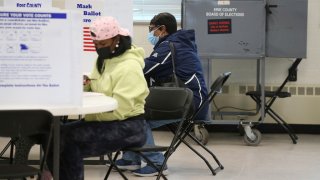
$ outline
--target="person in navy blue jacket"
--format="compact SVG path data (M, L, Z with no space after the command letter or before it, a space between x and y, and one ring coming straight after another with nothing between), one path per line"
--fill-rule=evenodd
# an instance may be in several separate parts
M193 91L194 97L194 107L196 110L207 96L207 89L203 75L203 72L201 62L197 54L197 47L195 43L195 34L194 30L177 30L177 25L174 16L168 13L160 13L152 19L149 28L150 33L148 37L149 41L155 45L154 50L149 57L145 59L145 64L144 73L150 86L172 80L170 79L173 72L172 66L171 53L169 43L172 42L176 50L175 59L175 67L177 76L185 85L187 87ZM202 113L198 115L197 119L202 120L206 119L208 108L204 108Z
M207 89L203 75L202 65L197 53L197 47L195 43L195 34L194 30L177 30L177 23L175 17L169 13L161 13L153 17L153 18L150 22L148 38L149 42L154 46L153 51L149 57L145 59L144 73L149 85L150 86L157 85L172 81L173 68L169 43L172 42L175 48L175 70L177 76L185 86L192 90L194 95L193 101L194 109L197 109L203 102L206 97L207 99ZM141 158L132 152L124 152L122 158L116 161L118 168L125 170L129 170L133 171L133 174L140 176L153 176L158 174L156 170L147 164L146 166L141 168ZM147 121L149 126L147 132L147 140L146 144L154 144L154 140L152 134L151 129L159 127L174 122L169 120L165 121ZM160 167L165 157L159 152L149 152L144 154L154 163ZM198 115L195 120L207 120L208 108L207 104ZM168 174L167 166L162 174Z

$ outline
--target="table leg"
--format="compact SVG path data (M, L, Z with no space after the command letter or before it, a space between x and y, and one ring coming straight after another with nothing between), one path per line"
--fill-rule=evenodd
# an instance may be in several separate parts
M60 157L60 119L59 117L55 117L54 120L54 135L53 152L53 174L54 180L59 180L59 175Z

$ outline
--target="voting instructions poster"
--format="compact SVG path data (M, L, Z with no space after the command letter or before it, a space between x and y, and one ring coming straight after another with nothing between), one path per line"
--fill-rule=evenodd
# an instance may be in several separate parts
M0 104L0 108L20 105L45 107L46 106L80 106L82 99L82 74L81 69L82 65L80 60L81 54L81 25L79 20L79 16L76 12L72 12L54 9L38 10L40 11L14 8L0 8Z

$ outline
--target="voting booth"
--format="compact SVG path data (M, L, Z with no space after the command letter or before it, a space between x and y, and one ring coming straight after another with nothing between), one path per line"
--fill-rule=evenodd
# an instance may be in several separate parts
M243 128L245 132L245 142L249 145L256 145L260 143L261 137L261 133L252 126L264 122L265 112L265 61L266 57L286 58L305 58L307 53L307 16L308 0L182 0L182 29L195 29L195 38L204 69L204 75L209 86L212 81L212 61L215 59L233 59L238 61L244 59L256 60L257 64L257 71L256 75L257 79L256 90L260 93L257 97L257 105L256 112L242 111L224 111L212 112L217 117L222 117L222 115L239 117L244 116L257 115L259 112L261 116L257 122L245 121L241 118L236 120L226 120L226 119L211 121L212 124L236 124ZM199 128L195 133L199 140L206 139L203 129ZM209 117L213 114L209 112ZM196 132L201 132L198 136Z
M306 58L307 24L307 0L182 0L182 25L183 29L194 29L196 33L196 40L200 56L211 58L250 58L273 57Z

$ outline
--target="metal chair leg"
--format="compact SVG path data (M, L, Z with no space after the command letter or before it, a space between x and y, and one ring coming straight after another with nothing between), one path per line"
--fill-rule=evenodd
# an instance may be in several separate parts
M123 178L124 180L128 180L128 179L119 168L115 165L115 161L116 161L118 156L120 153L120 151L117 151L113 159L112 157L112 153L108 153L107 155L110 162L110 166L108 170L106 175L105 176L104 180L107 180L111 172L111 171L113 168L114 167L117 171Z

